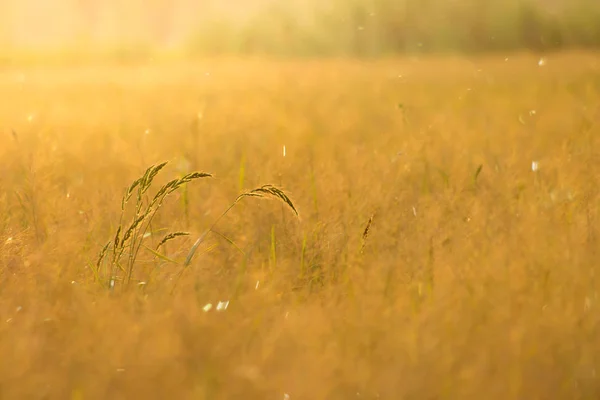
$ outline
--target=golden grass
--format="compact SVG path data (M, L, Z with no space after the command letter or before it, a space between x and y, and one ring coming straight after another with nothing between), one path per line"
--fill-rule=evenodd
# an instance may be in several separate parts
M0 144L0 398L104 399L147 398L208 399L473 399L596 399L600 397L600 306L598 302L600 135L600 58L592 53L548 54L542 67L536 55L510 54L505 57L404 59L363 62L345 60L315 61L213 60L184 64L7 70L0 73L2 134ZM151 165L171 160L155 178L157 187L197 170L212 172L215 178L188 183L165 199L139 252L130 289L108 290L94 269L100 250L118 231L123 191ZM241 192L265 184L275 184L289 194L302 218L298 219L280 202L245 201L234 208L213 228L174 288L181 266L194 243ZM166 240L168 232L182 235Z

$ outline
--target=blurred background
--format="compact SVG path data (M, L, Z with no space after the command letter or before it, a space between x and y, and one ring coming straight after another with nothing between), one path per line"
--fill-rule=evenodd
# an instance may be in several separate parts
M272 0L1 0L0 5L0 47L4 57L21 52L69 52L80 55L97 52L107 52L120 57L143 57L158 51L183 52L188 55L243 54L264 54L284 56L309 56L342 55L377 56L401 53L430 52L471 52L518 49L545 50L578 47L594 47L600 45L600 0Z

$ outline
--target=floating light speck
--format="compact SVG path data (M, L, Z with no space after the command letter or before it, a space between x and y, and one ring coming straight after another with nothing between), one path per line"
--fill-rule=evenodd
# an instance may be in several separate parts
M213 304L209 303L207 304L203 307L203 311L206 312L210 311L212 309L212 305Z
M27 116L27 120L30 124L34 119L35 118L34 114L30 114Z
M22 311L22 306L18 306L15 311L18 313L21 311Z
M144 132L145 135L148 135L152 132L151 131L150 129L146 129Z
M540 58L538 62L538 66L541 66L539 67L546 65L546 59L542 57L543 58Z
M115 370L117 371L115 372L121 372L119 373L124 372L125 372L125 369L123 368L119 368Z
M536 161L532 161L531 168L533 172L535 172L539 170L539 163Z
M284 400L288 400L290 399L290 395L286 393L285 392L283 398Z
M6 323L10 323L12 320L12 318L8 318L6 321Z
M69 198L70 198L70 192L67 192L66 197Z
M532 116L536 115L536 110L530 110L529 113L530 116Z
M287 146L283 145L283 157L286 157L286 147Z
M417 215L417 211L415 207L413 206L412 208L413 214L416 218Z
M12 239L14 238L10 237L6 239L5 244L8 244L12 242L14 240Z
M256 291L259 287L260 283L261 282L257 280L255 287L255 289Z
M224 311L228 308L229 302L230 301L227 301L223 302L219 301L216 307L216 310L219 311Z

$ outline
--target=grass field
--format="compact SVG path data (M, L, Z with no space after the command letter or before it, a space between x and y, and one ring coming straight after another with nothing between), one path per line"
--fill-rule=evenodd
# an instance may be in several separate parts
M253 59L209 60L185 63L159 62L146 66L8 67L0 72L0 399L418 399L596 399L600 397L599 219L600 193L600 56L578 52L540 56L526 53L475 58L439 57L371 61L329 60L282 61ZM111 275L110 257L97 261L104 244L113 241L121 217L121 199L127 187L151 166L169 160L147 193L151 198L163 183L196 170L214 174L185 184L167 198L155 216L132 267L130 284ZM288 193L301 218L281 201L245 197L205 236L188 266L183 265L194 243L242 192L271 183ZM155 250L163 235L178 231L191 233L172 240ZM132 199L122 224L130 224Z

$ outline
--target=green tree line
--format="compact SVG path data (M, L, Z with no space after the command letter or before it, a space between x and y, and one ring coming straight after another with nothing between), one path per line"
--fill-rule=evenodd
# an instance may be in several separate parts
M243 23L229 23L226 18L205 21L198 26L187 46L194 53L261 53L287 55L333 55L338 54L371 56L412 52L476 52L518 49L545 50L579 47L595 47L600 45L600 0L591 0L339 0L311 8L310 12L281 3L273 4Z
M235 54L261 54L303 56L347 55L370 56L416 53L505 51L517 49L548 50L578 47L590 48L600 46L600 0L246 0L149 0L141 2L110 0L53 0L51 7L41 8L38 0L2 0L0 4L0 57L13 51L29 50L34 51L69 50L78 56L93 52L112 51L120 57L143 58L160 49L185 50L194 55Z

